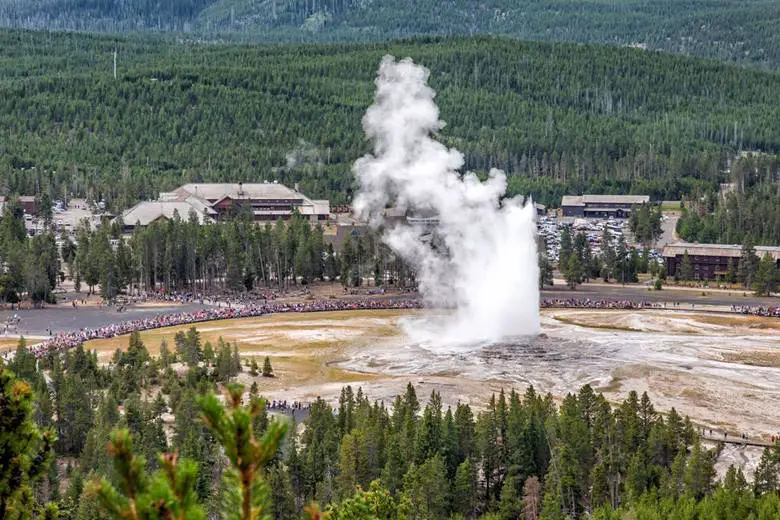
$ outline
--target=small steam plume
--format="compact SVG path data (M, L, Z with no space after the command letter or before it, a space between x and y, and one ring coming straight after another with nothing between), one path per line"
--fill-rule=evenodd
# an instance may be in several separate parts
M539 331L539 302L535 215L533 204L518 198L500 200L506 190L506 175L494 168L483 183L474 173L459 173L464 163L462 154L433 139L432 134L444 127L434 100L435 92L426 84L430 71L407 58L397 62L393 57L385 56L379 69L375 101L363 118L364 133L374 142L374 152L359 159L353 167L361 187L353 202L355 213L375 226L383 225L385 209L391 205L416 214L435 217L434 241L423 239L421 226L405 223L387 229L383 237L384 242L415 268L422 295L432 305L454 307L456 311L443 327L417 325L411 332L424 342L442 344L491 342L510 337L533 335Z

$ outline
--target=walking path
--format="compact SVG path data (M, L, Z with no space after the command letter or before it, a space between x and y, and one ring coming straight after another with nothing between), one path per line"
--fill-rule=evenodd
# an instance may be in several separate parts
M730 434L724 431L720 431L702 427L699 427L699 434L702 440L736 445L762 447L770 447L775 445L774 441L765 439L757 438L748 438L747 436Z

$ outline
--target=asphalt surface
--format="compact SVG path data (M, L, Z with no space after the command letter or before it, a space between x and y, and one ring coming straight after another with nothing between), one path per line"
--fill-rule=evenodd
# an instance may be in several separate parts
M655 245L656 248L660 250L666 245L676 241L674 236L677 222L679 220L679 216L671 216L667 215L667 219L661 222L662 233Z
M580 285L574 291L563 286L546 289L541 292L541 298L569 298L582 299L589 298L595 300L628 300L634 302L646 301L651 302L675 302L693 304L724 306L739 305L760 306L775 306L780 305L779 298L755 297L752 292L735 290L730 292L725 292L705 289L683 290L668 288L661 291L650 290L648 286L624 286L616 284ZM706 292L706 296L701 295Z
M208 306L197 304L188 304L164 306L128 308L121 313L112 308L84 307L72 308L68 303L39 309L26 309L14 311L0 310L0 335L5 323L16 315L20 319L17 333L29 336L48 336L50 331L54 334L61 332L77 331L83 328L97 328L130 320L150 318L160 314L184 312L199 310ZM9 334L16 334L13 329L9 329Z

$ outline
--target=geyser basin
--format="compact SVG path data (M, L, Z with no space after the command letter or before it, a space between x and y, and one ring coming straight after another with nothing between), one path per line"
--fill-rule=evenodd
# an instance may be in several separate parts
M441 343L434 348L404 335L404 317L395 321L399 334L354 347L347 360L338 364L340 368L379 375L384 378L427 383L447 389L444 393L478 402L501 388L525 388L529 383L560 398L588 383L612 399L622 400L630 390L647 391L659 409L667 410L672 407L702 423L746 433L773 434L780 430L780 417L775 413L780 397L780 345L777 341L780 324L777 320L690 312L681 313L658 311L610 311L551 309L542 312L542 334L537 337L491 342L474 342L469 349L462 345L448 348Z
M551 309L542 311L542 335L531 340L477 343L474 349L427 349L404 335L402 321L427 314L414 311L375 311L284 314L203 324L200 328L202 340L215 343L219 337L238 343L243 355L261 360L266 355L271 356L277 378L259 378L260 391L269 398L308 401L319 395L334 400L345 383L363 387L368 396L390 402L410 381L418 386L423 397L433 389L441 391L446 402L467 401L481 407L492 392L513 387L522 391L528 383L559 398L587 383L613 400L623 400L629 390L647 391L660 411L674 408L704 424L739 432L773 435L780 431L780 418L775 411L780 400L780 320L708 313L657 311L610 311ZM172 345L174 334L186 326L143 332L142 339L154 354L163 337ZM101 360L109 360L117 346L128 346L126 337L90 342L86 347L98 349ZM252 384L248 374L241 375L245 383Z

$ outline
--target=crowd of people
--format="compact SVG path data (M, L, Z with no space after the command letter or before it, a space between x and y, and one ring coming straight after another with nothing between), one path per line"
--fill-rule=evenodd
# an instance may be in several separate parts
M765 317L780 317L780 306L750 306L746 305L742 306L732 304L731 311L745 315L749 315Z
M251 303L264 303L278 299L283 295L276 291L268 290L256 292L237 294L212 294L206 295L188 291L140 293L132 295L126 299L127 303L137 304L152 301L183 304L194 303L206 304L218 306L245 305ZM307 288L301 291L306 292Z
M581 308L604 309L637 310L651 308L660 308L661 304L644 301L637 302L630 300L599 300L587 298L555 298L551 299L542 299L540 302L540 307L545 308Z
M97 328L83 328L77 331L59 333L30 348L39 357L48 353L66 350L90 340L111 338L129 333L172 326L187 325L208 321L260 316L275 313L394 309L408 309L423 308L424 302L418 298L375 298L315 300L302 303L275 302L279 294L270 292L257 295L225 298L188 293L150 296L165 301L174 301L184 303L200 302L212 306L195 311L159 314L153 317L126 321ZM540 308L569 308L635 310L664 308L666 304L643 301L578 298L553 298L540 300ZM745 314L780 317L780 307L768 307L732 306L732 311Z
M149 318L130 320L97 328L83 328L77 331L62 332L30 348L36 356L41 357L49 353L66 350L90 340L111 338L133 332L173 326L186 325L209 321L260 316L275 313L394 309L405 309L420 308L422 304L421 300L379 299L323 300L302 303L277 303L233 305L205 308L197 311L161 314Z
M310 404L297 401L290 402L289 404L287 400L272 400L267 402L267 409L271 410L284 412L288 411L303 410L307 410L310 408Z

